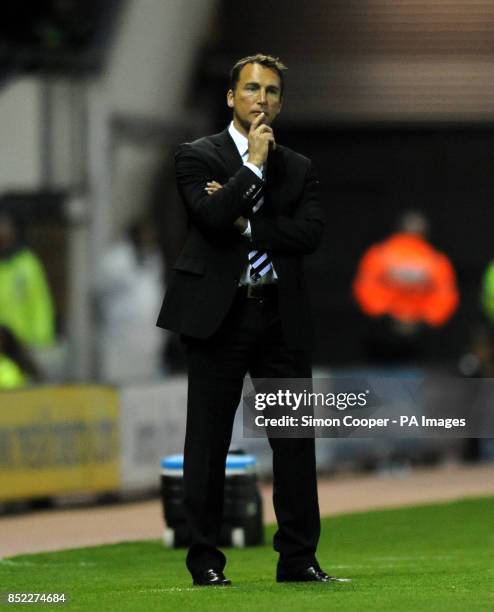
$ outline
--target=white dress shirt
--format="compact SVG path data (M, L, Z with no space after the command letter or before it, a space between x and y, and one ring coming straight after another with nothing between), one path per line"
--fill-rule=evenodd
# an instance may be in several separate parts
M253 163L247 161L248 157L248 139L234 127L233 120L228 127L229 134L232 138L241 157L244 165L248 167L257 177L263 179L266 168L266 163L261 169ZM250 276L250 264L247 265L240 280L240 285L253 285L257 286L265 284L271 284L277 281L277 274L272 263L272 269L257 281L253 281ZM247 227L242 234L251 240L251 230L250 221L247 219ZM264 202L264 198L262 196L252 209L254 213L260 209Z

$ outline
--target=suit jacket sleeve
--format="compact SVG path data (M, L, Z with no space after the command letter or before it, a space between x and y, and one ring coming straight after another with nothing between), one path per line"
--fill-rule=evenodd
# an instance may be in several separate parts
M281 214L273 218L259 215L255 215L250 218L253 248L283 254L308 254L313 252L317 247L321 239L325 220L319 199L319 182L310 162L306 173L303 191L293 216L288 216Z
M238 217L247 215L262 196L263 188L263 181L259 178L247 166L241 166L237 172L224 184L222 189L209 196L205 190L207 181L218 180L218 177L212 176L212 172L207 163L207 157L193 145L183 144L178 149L175 156L175 163L177 183L179 191L185 204L192 222L205 232L233 231L233 223Z

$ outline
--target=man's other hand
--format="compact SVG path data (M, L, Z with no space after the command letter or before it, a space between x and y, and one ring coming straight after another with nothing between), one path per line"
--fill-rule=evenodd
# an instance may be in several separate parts
M207 195L211 195L223 187L219 182L215 181L208 181L206 184L205 191L209 194Z

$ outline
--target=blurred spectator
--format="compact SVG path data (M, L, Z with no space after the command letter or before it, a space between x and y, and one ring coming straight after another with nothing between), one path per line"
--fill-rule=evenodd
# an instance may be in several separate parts
M159 248L155 229L148 219L138 219L129 226L125 239L112 246L103 259L96 286L97 303L101 326L100 363L101 379L115 384L151 380L160 376L161 351L165 335L157 332L155 322L160 308L163 289L163 258Z
M426 218L420 213L412 211L404 214L400 220L396 232L383 242L371 246L360 262L353 286L354 297L365 314L381 322L380 345L374 340L375 357L387 357L391 360L410 357L414 358L419 355L424 330L437 327L447 322L457 307L459 299L454 269L447 257L433 248L427 241L428 224Z
M55 338L54 327L54 309L51 295L47 282L43 266L39 259L24 243L19 220L12 212L0 211L0 323L8 327L23 344L33 347L44 347L53 344Z
M488 266L483 277L481 289L481 302L485 313L491 324L494 324L494 259Z
M20 388L25 386L31 382L40 382L41 378L39 371L26 350L11 331L6 326L0 326L0 390L6 390Z

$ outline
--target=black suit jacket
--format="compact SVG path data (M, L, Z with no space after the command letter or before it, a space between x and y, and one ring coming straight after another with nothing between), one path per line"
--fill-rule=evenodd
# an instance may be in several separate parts
M269 251L278 277L280 318L285 339L290 348L307 349L311 347L312 329L304 282L303 255L314 252L323 232L324 217L319 201L318 182L309 159L281 145L269 153L266 184L245 166L229 133L225 130L218 134L180 145L175 156L177 185L188 212L189 233L183 250L175 263L158 320L157 325L184 335L199 338L208 338L217 330L231 307L240 278L247 264L249 251L255 249ZM232 226L239 216L250 217L252 236L250 241ZM205 191L206 181L219 181L224 187L209 197ZM256 214L251 213L253 206L264 195L264 203Z

